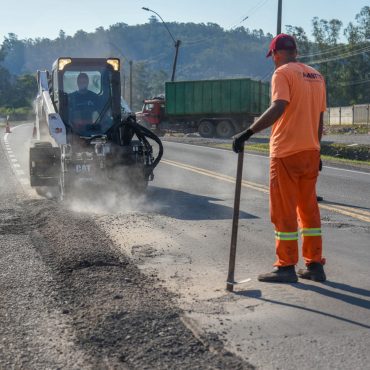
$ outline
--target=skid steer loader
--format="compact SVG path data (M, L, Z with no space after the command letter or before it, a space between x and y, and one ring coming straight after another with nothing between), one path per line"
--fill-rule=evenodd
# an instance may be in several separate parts
M30 149L30 184L40 193L44 194L46 189L54 189L54 194L61 199L68 197L77 182L91 182L122 181L122 185L129 186L136 191L144 191L149 181L153 180L153 170L158 165L163 153L163 147L159 138L150 131L136 122L135 116L121 96L120 71L120 60L116 58L73 58L65 57L56 59L51 71L37 71L38 95L36 99L36 138L32 143ZM156 156L148 139L153 140L158 146Z

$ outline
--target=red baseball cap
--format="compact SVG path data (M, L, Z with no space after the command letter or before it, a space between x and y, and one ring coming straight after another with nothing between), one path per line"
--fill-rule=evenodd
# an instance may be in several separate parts
M281 33L282 34L280 34L273 38L270 44L268 53L267 53L266 57L270 57L271 56L273 51L280 50L296 50L297 48L295 39L291 36L290 35Z

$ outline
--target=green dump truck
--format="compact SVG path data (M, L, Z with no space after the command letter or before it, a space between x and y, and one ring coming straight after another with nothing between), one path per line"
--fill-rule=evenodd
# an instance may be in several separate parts
M144 101L142 111L136 113L138 121L155 131L160 132L166 131L197 132L204 137L213 137L228 138L250 125L256 117L268 108L270 102L269 83L254 80L247 78L211 80L168 82L165 85L165 97L156 97Z

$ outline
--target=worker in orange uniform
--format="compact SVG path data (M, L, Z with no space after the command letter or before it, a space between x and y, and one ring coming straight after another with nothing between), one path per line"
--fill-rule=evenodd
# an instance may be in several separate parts
M323 113L326 109L326 92L324 80L320 73L313 68L297 61L297 49L295 40L291 35L279 34L271 42L267 56L272 56L275 66L275 71L272 77L271 87L272 103L259 119L246 130L234 136L233 149L236 153L243 150L244 142L258 132L273 125L270 140L270 204L271 220L275 227L276 252L277 258L273 272L259 275L257 280L265 282L280 282L293 283L299 281L294 267L298 262L298 225L303 239L303 252L306 268L298 270L298 277L318 281L326 281L323 265L321 227L320 215L316 195L316 185L320 161L320 143L323 127Z

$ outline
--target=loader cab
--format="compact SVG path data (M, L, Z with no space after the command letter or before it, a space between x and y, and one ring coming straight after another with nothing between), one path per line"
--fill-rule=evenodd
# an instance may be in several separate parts
M105 135L114 124L120 121L121 117L120 70L120 61L116 58L58 58L53 65L52 73L50 77L50 94L56 110L60 115L67 129L67 137L74 135L87 138L101 135Z

